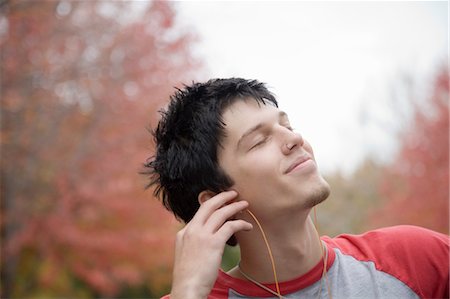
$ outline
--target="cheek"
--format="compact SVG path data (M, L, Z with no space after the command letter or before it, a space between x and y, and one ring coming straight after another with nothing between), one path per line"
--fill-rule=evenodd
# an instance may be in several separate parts
M278 170L279 168L275 157L271 157L254 155L252 156L248 156L245 162L240 160L238 168L237 166L230 174L234 181L236 190L244 197L251 198L264 196L268 191L276 189L273 185L277 183L279 177Z
M248 187L253 187L254 185L261 184L264 180L268 178L269 174L268 173L270 168L266 167L263 163L256 162L248 165L241 165L241 167L235 168L231 174L231 176L237 186Z
M240 176L243 179L251 180L255 179L259 181L261 178L268 177L275 175L278 169L277 157L274 151L268 147L263 149L256 151L245 156L245 158L239 160L237 164L237 171L236 175Z
M312 148L309 142L305 140L304 141L303 148L310 154L311 154L315 161L314 153Z

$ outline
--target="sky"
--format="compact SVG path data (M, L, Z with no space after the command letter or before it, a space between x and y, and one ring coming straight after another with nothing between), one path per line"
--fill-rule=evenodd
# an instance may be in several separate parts
M406 94L400 91L405 75L412 79L412 88L418 94L425 94L439 65L448 62L448 1L434 2L364 2L246 1L182 1L173 3L182 29L195 31L199 40L193 47L194 54L206 64L206 77L241 77L255 79L265 82L278 99L281 109L287 112L294 128L312 144L320 169L326 174L337 170L349 174L368 155L379 161L385 162L394 159L396 146L395 129L396 122L407 120L395 115L393 100Z

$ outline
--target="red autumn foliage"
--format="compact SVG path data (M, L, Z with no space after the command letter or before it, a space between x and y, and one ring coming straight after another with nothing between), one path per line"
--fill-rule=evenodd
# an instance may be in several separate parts
M372 224L377 225L414 224L419 225L445 233L449 231L449 118L449 77L447 68L443 68L438 74L434 83L433 92L428 101L416 106L412 126L400 136L400 148L397 158L392 165L387 168L379 190L384 198L384 207L373 213Z
M192 57L189 46L193 41L192 33L174 30L176 19L171 3L158 1L151 2L140 17L132 7L133 2L91 1L10 1L1 3L0 32L2 76L1 85L1 136L2 158L1 163L2 297L72 297L80 295L80 281L95 294L115 297L124 287L142 284L155 291L169 284L173 237L178 224L144 188L146 181L139 173L142 164L152 153L151 137L146 128L155 124L158 111L174 86L193 79L200 66ZM136 18L124 19L133 14Z

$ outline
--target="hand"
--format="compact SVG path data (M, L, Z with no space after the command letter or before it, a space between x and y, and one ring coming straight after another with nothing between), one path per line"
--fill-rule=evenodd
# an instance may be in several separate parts
M229 220L232 216L248 207L248 202L244 201L230 202L237 197L237 191L226 191L218 194L205 201L201 206L191 221L181 230L177 233L175 253L175 259L171 299L184 298L182 299L195 298L207 298L217 278L225 245L228 239L235 233L244 230L250 230L253 228L251 224L243 220Z

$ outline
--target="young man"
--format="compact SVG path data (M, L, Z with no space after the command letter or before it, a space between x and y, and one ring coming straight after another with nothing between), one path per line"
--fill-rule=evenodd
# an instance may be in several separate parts
M167 208L187 224L177 235L172 290L169 298L252 298L256 297L301 298L443 298L449 297L449 240L447 236L418 227L400 226L372 231L362 235L342 235L335 238L319 237L310 217L311 210L331 193L329 186L319 173L311 146L291 128L287 114L279 109L275 97L259 81L230 78L193 84L175 93L155 132L157 147L156 154L146 165L151 181L149 185L156 186L155 193ZM226 243L240 246L241 258L239 265L225 273L220 268L222 254Z

